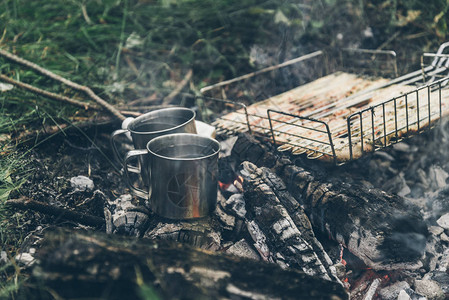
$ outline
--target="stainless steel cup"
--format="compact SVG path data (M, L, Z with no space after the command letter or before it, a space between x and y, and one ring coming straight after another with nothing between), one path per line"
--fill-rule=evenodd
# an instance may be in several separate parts
M189 219L207 216L215 209L217 198L218 155L220 150L220 144L214 139L192 134L169 134L152 139L147 145L146 150L133 150L128 152L125 159L125 168L126 176L129 176L127 166L129 160L135 156L146 157L148 164L143 166L149 176L149 182L148 191L132 187L136 195L149 200L150 208L160 216L172 219Z
M131 135L135 150L136 149L145 149L148 142L156 137L168 134L177 133L197 133L195 125L195 112L191 109L179 107L175 107L171 108L166 108L149 112L136 118L128 124L127 129L121 129L113 132L111 138L111 143L115 158L119 163L123 164L124 162L117 148L116 141L116 137L122 134L129 132ZM148 187L148 176L147 169L141 167L148 165L147 159L146 155L139 158L139 167L128 166L128 171L135 173L140 173L144 185Z

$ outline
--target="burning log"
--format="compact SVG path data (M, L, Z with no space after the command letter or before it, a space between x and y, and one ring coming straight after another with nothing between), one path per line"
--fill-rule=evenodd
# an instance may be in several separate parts
M337 179L327 178L318 172L297 166L288 159L279 157L265 145L261 143L254 138L245 134L241 134L235 144L232 153L240 160L249 160L257 164L273 168L287 183L287 189L304 209L315 228L328 234L333 239L339 242L373 269L415 269L422 266L421 258L425 249L428 234L427 227L418 209L415 205L405 202L402 197L385 193L377 189L344 183Z
M341 284L309 276L305 273L293 270L283 270L278 266L240 257L211 253L169 241L139 240L88 232L84 233L78 231L59 230L47 233L37 254L38 259L33 269L40 286L44 285L52 290L52 294L65 298L98 297L112 299L136 299L145 292L163 299L234 299L239 298L264 299L349 299ZM41 294L35 293L36 297Z
M259 169L254 164L244 161L241 173L244 179L244 187L246 202L246 206L248 210L247 218L253 220L249 222L249 226L256 227L260 227L267 237L266 242L270 252L272 253L271 258L281 266L290 267L302 270L310 275L317 276L330 280L339 281L331 261L319 242L315 237L309 221L304 212L295 199L286 191L286 187L283 183L277 176L266 169Z

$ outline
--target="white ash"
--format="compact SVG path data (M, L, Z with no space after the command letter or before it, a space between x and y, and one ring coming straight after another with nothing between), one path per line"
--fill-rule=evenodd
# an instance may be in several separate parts
M446 230L449 230L449 213L446 213L437 220L437 224L441 227Z
M432 280L415 280L414 285L415 292L416 292L423 295L424 296L429 300L444 300L445 298L444 292L442 290L438 284L438 283Z
M140 236L143 232L147 223L148 219L148 215L143 212L137 210L137 206L132 203L132 196L129 194L124 194L114 200L107 200L108 207L105 208L106 233L121 233L134 236Z
M241 239L226 250L226 253L229 253L237 256L249 258L255 260L260 260L260 257L257 252L253 250L249 244L243 239Z
M387 287L383 288L379 291L379 295L382 300L393 300L397 299L401 291L405 289L410 288L410 285L405 281L399 281Z
M252 221L248 221L250 222L246 222L248 232L249 232L254 242L254 246L257 250L261 256L263 260L273 262L270 251L267 244L266 243L266 237L265 235L259 227L256 222Z
M430 226L429 228L429 232L436 236L437 236L441 235L444 231L444 229L442 227L438 226Z
M137 208L135 207L137 206L132 203L132 196L129 194L126 194L122 195L118 198L114 200L110 201L108 201L108 203L112 208L112 221L113 223L119 218L126 214L126 212L130 209Z
M397 299L398 300L411 300L411 298L408 293L407 293L405 289L400 291L398 296Z
M440 236L441 241L448 243L449 243L449 238L446 233L443 232Z
M235 137L231 137L225 140L220 142L220 157L226 157L231 155L232 149L234 145L238 138L237 136L233 136Z
M441 288L445 294L449 294L449 275L445 270L444 272L440 271L434 271L425 275L423 279L427 279L432 280L438 283L438 284Z
M70 179L71 187L76 191L92 191L94 188L94 182L89 178L85 176L79 175L80 176L73 177Z
M431 165L428 172L428 176L430 183L430 188L435 189L439 189L443 188L447 186L446 182L447 178L448 180L449 174L445 171L439 166Z
M214 212L218 219L222 224L225 230L232 230L235 228L236 224L236 218L233 216L228 214L223 210L221 205L219 204L218 203Z
M243 290L232 284L228 284L226 287L226 291L231 295L230 299L245 299L266 300L280 300L280 298L276 298L271 296L269 297L266 295L248 291Z
M232 194L226 202L226 207L225 207L227 210L232 212L237 216L241 218L245 218L246 213L245 202L244 198L242 194Z
M410 288L407 288L405 289L400 292L397 299L400 300L428 300L426 297L416 292Z
M371 284L369 288L367 294L366 292L364 299L362 300L372 300L378 288L381 281L380 279L376 278Z

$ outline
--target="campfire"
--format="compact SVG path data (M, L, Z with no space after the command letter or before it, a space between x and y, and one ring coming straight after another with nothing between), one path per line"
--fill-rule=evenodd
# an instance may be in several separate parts
M365 299L444 299L449 293L449 207L446 203L449 172L446 149L448 144L446 117L449 111L446 71L447 58L444 44L437 53L424 55L433 58L431 65L416 72L390 80L343 72L332 73L264 100L246 104L228 99L227 93L240 89L227 87L239 80L233 80L202 89L205 95L219 87L222 99L207 96L197 97L208 110L198 107L196 112L201 120L216 125L216 137L221 147L216 177L219 186L215 211L204 217L197 212L188 220L166 219L145 203L125 192L125 184L116 177L115 198L108 197L85 178L74 177L71 196L85 199L78 206L87 208L88 214L69 214L64 210L54 211L31 199L10 199L9 204L16 207L32 208L45 214L58 215L84 226L102 227L110 235L124 235L142 238L148 244L110 244L101 237L89 237L81 233L66 239L58 237L39 246L39 239L30 244L41 247L35 269L59 291L58 286L74 280L91 284L103 284L108 276L122 279L132 273L136 280L151 280L164 289L173 290L171 297L182 297L181 286L188 286L189 292L204 296L259 299L274 298ZM280 66L304 63L325 54L320 51ZM34 248L29 247L17 260L34 263ZM286 281L269 283L270 271ZM152 175L165 182L165 177L154 169ZM122 147L132 149L130 142L124 137ZM121 265L116 267L109 264L116 258ZM208 156L216 155L219 147L215 147ZM276 284L285 288L285 292L276 290ZM212 114L203 112L215 111L221 114ZM367 53L372 56L385 53ZM191 260L182 262L187 255ZM165 250L171 257L164 257ZM143 264L147 271L140 271ZM102 264L90 264L99 260Z

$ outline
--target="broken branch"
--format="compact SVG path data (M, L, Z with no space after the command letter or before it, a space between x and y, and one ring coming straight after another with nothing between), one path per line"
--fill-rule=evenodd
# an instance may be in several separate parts
M181 91L184 87L189 81L192 77L193 72L190 68L183 79L169 95L163 99L162 104L169 104Z
M6 76L2 74L0 74L0 79L3 81L7 82L16 86L30 91L34 93L42 95L55 100L71 104L72 105L83 108L87 110L90 108L98 109L99 108L93 106L90 104L86 103L64 96L49 92L25 83L17 81Z
M93 92L89 87L81 85L60 76L34 63L17 56L7 51L0 49L0 55L17 63L30 68L46 76L62 83L76 90L82 91L86 94L92 99L107 110L113 115L119 119L124 120L125 118L115 107L108 103Z
M84 214L74 211L69 210L64 208L58 207L51 205L25 197L20 197L22 198L7 200L6 204L19 209L26 210L30 209L38 212L76 222L84 225L97 227L101 226L105 224L105 220L103 218L95 216L88 214Z
M64 96L50 92L22 82L17 81L6 76L0 73L0 79L16 86L23 89L28 90L36 94L39 94L58 101L67 103L75 106L80 107L86 110L92 109L97 110L101 110L104 108L87 103L82 102L75 99ZM120 114L136 117L142 114L131 111L123 110L119 110Z

